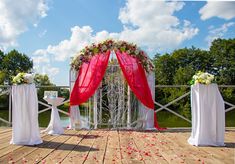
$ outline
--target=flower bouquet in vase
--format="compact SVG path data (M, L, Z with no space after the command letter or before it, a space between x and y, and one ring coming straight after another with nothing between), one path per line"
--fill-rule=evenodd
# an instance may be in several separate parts
M215 82L215 78L214 75L210 74L211 73L205 72L200 71L198 72L193 76L191 81L190 82L191 85L202 84L208 85Z
M13 78L12 83L17 85L24 84L30 84L34 82L34 78L33 74L26 73L20 72L22 73L19 73L15 76Z

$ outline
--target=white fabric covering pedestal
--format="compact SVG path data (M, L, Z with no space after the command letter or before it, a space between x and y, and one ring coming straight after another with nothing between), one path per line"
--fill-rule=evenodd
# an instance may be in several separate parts
M60 117L58 111L57 106L61 105L61 104L64 100L64 98L60 97L44 97L44 101L45 100L50 104L52 105L51 117L50 122L47 128L41 132L48 132L48 134L55 135L59 135L64 133L64 130L60 120Z
M38 122L38 104L37 91L35 85L36 84L24 84L22 85L16 85L12 86L12 138L10 142L11 144L28 145L34 145L42 143L42 141L40 135L39 127Z
M190 138L188 139L188 143L192 145L199 146L211 145L212 146L224 146L225 121L225 108L223 99L219 91L217 84L204 85L200 84L196 84L191 87L191 98L192 126L192 130Z

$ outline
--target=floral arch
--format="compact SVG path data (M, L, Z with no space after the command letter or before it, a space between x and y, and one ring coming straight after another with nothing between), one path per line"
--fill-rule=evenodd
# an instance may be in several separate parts
M75 106L79 105L85 102L93 95L94 95L102 80L105 74L108 64L111 52L115 52L116 56L122 72L130 88L138 100L146 107L151 110L154 110L154 103L148 83L146 76L146 73L153 71L154 67L151 61L146 54L146 53L139 48L134 44L123 41L106 40L106 41L97 44L93 44L86 47L77 54L73 59L71 63L71 68L78 73L75 83L70 96L70 105ZM155 115L153 111L154 117L154 128L160 129L157 122L156 113Z

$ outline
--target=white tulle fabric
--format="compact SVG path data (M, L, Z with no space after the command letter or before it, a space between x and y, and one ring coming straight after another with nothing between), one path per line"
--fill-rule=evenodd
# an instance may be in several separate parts
M77 105L73 106L70 106L70 122L69 129L77 129L75 130L82 129L90 129L90 125L89 122L88 117L82 117L80 114L79 106Z
M41 140L38 121L38 104L37 91L34 84L23 84L25 85L20 85L12 86L12 138L10 142L11 144L28 145L34 145L42 143L42 138Z
M150 109L146 107L140 102L139 103L139 118L137 119L142 120L142 128L145 129L155 129L154 126L154 110ZM155 97L155 77L154 72L150 72L147 76L148 84L150 88L153 99L154 101Z
M50 104L52 105L51 117L48 127L44 130L41 132L47 132L48 134L55 135L59 135L64 133L64 130L62 125L61 122L57 107L57 106L61 105L61 104L64 100L64 98L60 97L44 97L44 101L45 100Z
M224 146L225 121L225 108L223 99L216 84L205 85L199 84L197 84L191 87L191 99L192 121L192 130L190 138L188 139L188 143L192 145L199 146L207 145L218 146Z

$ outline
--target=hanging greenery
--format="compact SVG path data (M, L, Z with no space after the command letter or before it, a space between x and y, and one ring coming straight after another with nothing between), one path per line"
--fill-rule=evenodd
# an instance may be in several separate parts
M144 51L137 47L135 44L126 42L124 41L116 41L109 39L97 44L93 44L89 46L87 46L78 53L73 59L71 63L71 67L76 70L79 70L83 62L89 62L91 58L95 55L105 53L110 50L111 51L116 51L118 50L122 52L125 52L130 55L138 59L139 61L142 65L146 72L152 71L154 68L153 64Z

